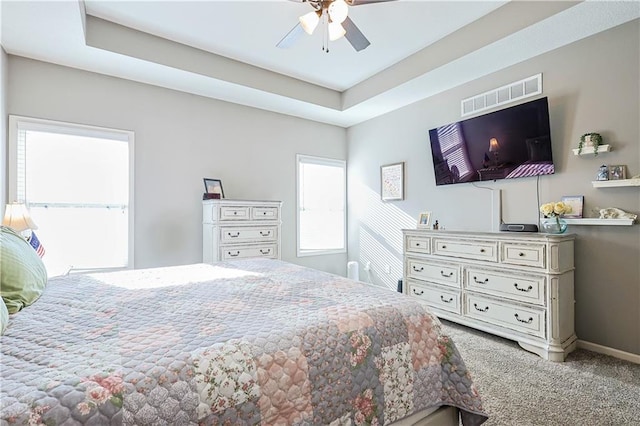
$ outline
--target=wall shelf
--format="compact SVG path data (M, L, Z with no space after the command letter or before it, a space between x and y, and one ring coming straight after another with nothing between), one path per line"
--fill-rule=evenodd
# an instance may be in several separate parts
M640 186L640 178L633 178L631 179L610 180L602 181L592 181L593 188L617 187Z
M594 149L593 147L583 147L581 153L579 153L579 149L573 149L574 155L578 155L595 154ZM598 145L598 154L605 152L609 152L611 150L611 146L608 144Z
M619 226L628 226L633 225L634 221L633 219L611 219L589 218L577 218L573 219L569 218L564 218L564 219L568 225L596 225Z

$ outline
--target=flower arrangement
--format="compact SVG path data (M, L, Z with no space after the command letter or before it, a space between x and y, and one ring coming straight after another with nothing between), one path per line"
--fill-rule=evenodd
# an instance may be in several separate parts
M540 211L545 218L554 217L558 217L568 213L572 212L571 206L563 202L550 202L540 206Z

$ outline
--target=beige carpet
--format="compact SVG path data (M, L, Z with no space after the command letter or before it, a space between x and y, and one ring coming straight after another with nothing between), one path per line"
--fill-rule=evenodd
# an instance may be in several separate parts
M446 331L453 339L467 365L481 396L490 419L484 425L535 426L579 426L625 426L640 425L640 365L581 349L574 351L564 363L549 362L519 347L517 343L442 320Z

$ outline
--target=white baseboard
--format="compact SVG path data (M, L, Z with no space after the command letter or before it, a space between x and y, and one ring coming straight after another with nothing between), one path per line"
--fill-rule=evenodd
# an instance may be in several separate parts
M640 364L640 355L634 354L616 349L581 340L577 340L577 347L582 349L589 350L593 352L599 353L611 356L620 359L634 363Z

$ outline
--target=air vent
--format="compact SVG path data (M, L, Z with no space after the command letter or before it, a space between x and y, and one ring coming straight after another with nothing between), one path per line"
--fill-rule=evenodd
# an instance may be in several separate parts
M522 99L537 95L542 93L542 73L537 75L521 80L463 100L461 102L461 116L463 117Z

